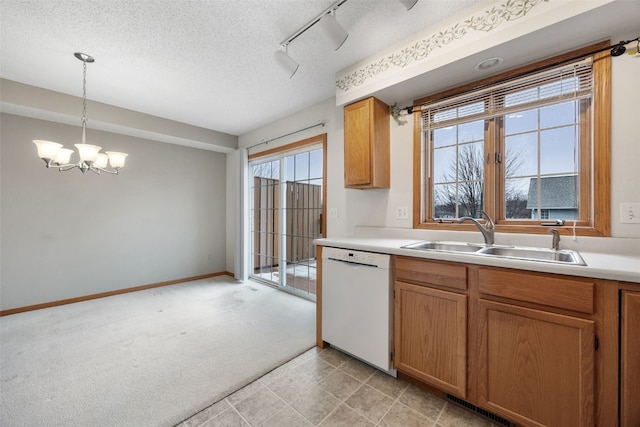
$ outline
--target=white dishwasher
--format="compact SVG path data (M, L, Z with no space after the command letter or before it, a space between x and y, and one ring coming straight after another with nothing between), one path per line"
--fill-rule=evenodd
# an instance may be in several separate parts
M392 287L389 255L338 248L324 247L322 253L322 339L331 345L395 377L397 372L392 368Z

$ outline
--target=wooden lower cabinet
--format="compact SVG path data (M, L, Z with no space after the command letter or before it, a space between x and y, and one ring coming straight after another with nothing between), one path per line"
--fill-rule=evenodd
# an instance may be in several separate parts
M640 427L640 292L624 290L622 294L621 303L621 341L620 368L621 372L620 411L620 426L625 427Z
M618 413L618 334L619 292L618 282L539 272L394 256L394 366L399 372L466 401L521 426L534 427L640 427L640 369L640 292L623 293L622 328L622 369L628 379L621 381L621 420Z
M395 308L394 329L395 343L394 362L396 369L435 387L464 399L466 395L467 361L467 295L403 282L395 281Z
M595 382L594 365L594 322L590 320L481 299L479 303L479 322L480 344L479 349L478 404L490 411L524 425L558 427L594 427L594 386Z

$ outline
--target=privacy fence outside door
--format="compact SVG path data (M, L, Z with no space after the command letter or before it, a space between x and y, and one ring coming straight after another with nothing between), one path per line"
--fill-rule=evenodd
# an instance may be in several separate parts
M295 263L315 258L315 249L312 243L313 239L321 237L322 189L320 185L309 184L286 181L285 186L286 195L285 206L287 214L285 219L286 259ZM280 231L279 220L279 213L281 208L280 187L279 181L271 178L254 177L254 207L255 211L253 227L254 233L254 257L253 261L254 271L260 271L266 267L277 267L279 263L280 252L278 235Z

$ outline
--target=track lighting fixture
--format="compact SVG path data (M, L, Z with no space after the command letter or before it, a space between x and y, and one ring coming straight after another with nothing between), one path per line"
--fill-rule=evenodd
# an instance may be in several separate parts
M320 14L284 40L280 44L284 50L278 50L274 55L276 62L288 73L290 78L294 75L298 68L298 63L288 55L287 48L290 43L313 26L318 23L331 43L333 48L336 50L340 48L348 37L348 34L336 20L334 15L336 10L348 0L338 0Z
M319 24L328 40L329 40L334 50L338 50L343 44L347 40L348 34L338 22L335 17L335 12L333 9L331 12L327 13L320 18Z
M400 3L406 7L407 11L408 11L416 4L418 0L399 0Z
M299 64L288 55L287 45L283 45L283 50L279 50L274 53L274 57L276 61L283 69L288 74L290 78L295 74L299 66Z
M280 43L282 49L275 52L274 59L287 73L291 78L295 74L298 68L298 63L288 55L287 46L294 40L316 24L320 26L326 36L334 49L337 50L342 46L348 37L347 31L340 25L335 16L337 9L344 4L348 0L337 0L328 8ZM399 0L399 2L409 10L414 7L418 0Z

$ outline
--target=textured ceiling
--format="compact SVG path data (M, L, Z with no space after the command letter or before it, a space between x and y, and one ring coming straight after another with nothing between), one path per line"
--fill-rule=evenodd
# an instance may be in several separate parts
M420 0L409 12L396 0L349 0L338 9L336 17L350 35L338 52L329 48L319 28L315 26L291 43L288 53L301 65L297 73L291 80L273 61L273 55L281 42L332 4L335 0L94 0L0 0L1 74L2 78L77 96L82 94L82 65L73 55L77 50L95 56L96 62L88 66L87 95L89 99L213 130L239 135L334 96L336 72L478 2L478 0Z

